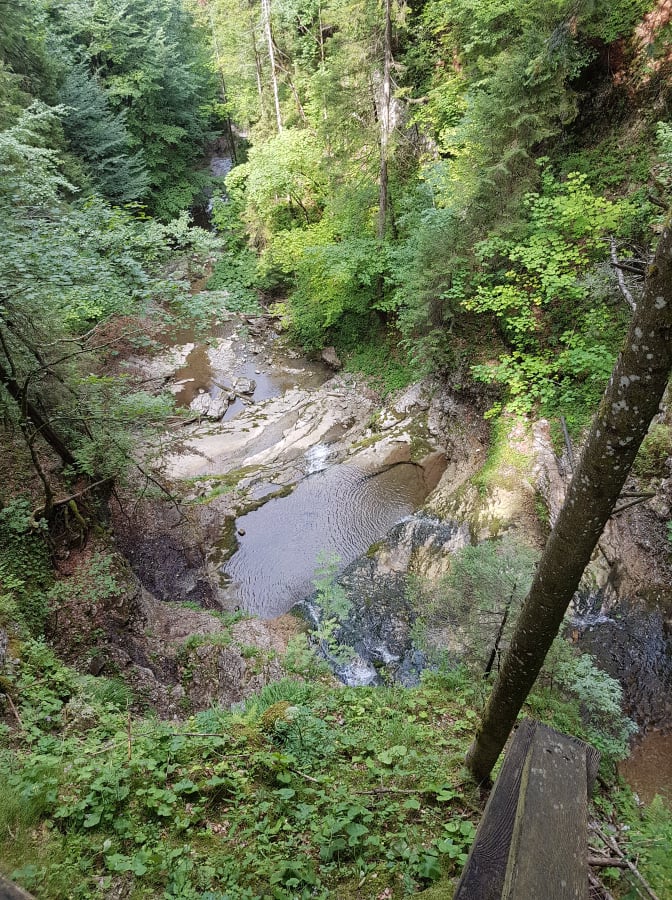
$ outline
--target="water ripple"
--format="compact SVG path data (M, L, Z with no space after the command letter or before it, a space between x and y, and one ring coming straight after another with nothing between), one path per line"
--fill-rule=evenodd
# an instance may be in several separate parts
M422 468L409 464L402 464L374 476L352 465L338 465L318 471L301 481L289 496L269 502L237 520L237 527L244 531L238 550L224 566L223 571L230 580L230 589L241 609L265 617L272 617L288 610L295 603L311 592L314 574L321 554L337 554L343 567L365 552L371 544L382 538L395 523L415 510L424 500L426 492Z

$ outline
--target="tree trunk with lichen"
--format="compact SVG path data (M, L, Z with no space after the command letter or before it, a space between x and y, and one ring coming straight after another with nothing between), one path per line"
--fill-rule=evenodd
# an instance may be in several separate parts
M277 130L280 134L283 129L283 124L279 98L279 93L275 47L272 31L271 14L271 0L262 0L262 17L269 58L271 82L273 94Z
M391 0L385 0L384 47L384 65L381 102L379 111L380 127L380 161L379 184L379 203L377 227L377 239L382 242L385 236L389 200L388 195L388 160L391 129L391 81L392 59L392 37Z
M466 765L480 782L487 779L508 737L520 710L539 673L547 653L561 626L565 613L622 489L652 418L657 413L672 370L672 219L668 216L653 262L648 271L643 295L638 304L626 338L569 487L564 504L549 538L473 743L467 755Z

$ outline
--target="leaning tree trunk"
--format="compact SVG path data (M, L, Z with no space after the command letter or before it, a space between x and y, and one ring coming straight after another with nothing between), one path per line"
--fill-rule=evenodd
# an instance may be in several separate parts
M65 465L75 465L76 458L61 436L56 432L48 420L40 411L36 405L27 397L16 379L0 362L0 383L15 402L19 411L19 415L29 420L36 431L61 459Z
M653 263L648 270L643 296L638 304L626 338L571 482L564 504L549 538L509 647L466 761L473 775L481 782L488 778L562 623L564 615L621 491L651 420L657 412L672 370L672 220L668 216Z

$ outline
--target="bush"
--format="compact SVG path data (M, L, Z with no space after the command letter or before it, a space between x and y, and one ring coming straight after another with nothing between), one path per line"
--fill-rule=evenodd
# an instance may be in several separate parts
M667 460L672 456L672 429L669 425L655 424L650 429L643 441L633 466L635 473L641 478L646 479L659 478L665 476Z

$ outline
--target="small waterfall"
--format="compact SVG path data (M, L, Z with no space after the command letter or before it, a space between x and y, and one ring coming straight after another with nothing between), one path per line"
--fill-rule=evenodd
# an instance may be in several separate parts
M332 452L327 444L323 443L318 443L307 450L305 454L306 466L306 474L309 475L322 471L327 468L328 460L332 454Z

